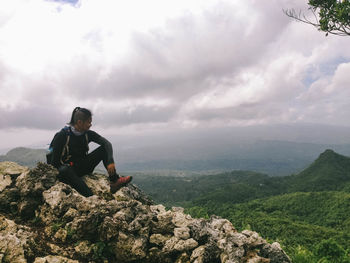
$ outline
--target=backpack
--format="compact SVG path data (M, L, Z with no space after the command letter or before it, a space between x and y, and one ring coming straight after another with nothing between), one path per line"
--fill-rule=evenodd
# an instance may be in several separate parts
M62 151L61 158L60 160L63 165L65 161L66 161L71 157L69 154L69 144L70 136L72 133L72 132L69 126L66 126L62 129L65 133L66 137L66 141ZM53 154L53 143L58 133L56 133L54 137L49 146L48 152L47 152L46 156L46 160L47 164L52 164ZM87 146L87 153L89 150L88 142L88 137L87 133L85 133L85 137ZM64 157L64 161L63 159Z

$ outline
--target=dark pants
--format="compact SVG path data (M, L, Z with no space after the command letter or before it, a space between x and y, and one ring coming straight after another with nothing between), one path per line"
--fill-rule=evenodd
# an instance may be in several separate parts
M78 162L73 164L73 166L61 166L59 169L59 180L71 186L75 189L81 194L86 197L93 195L92 191L86 184L82 178L84 175L92 173L96 166L102 161L105 167L107 167L106 161L107 159L107 155L105 149L101 146L96 149L90 153L82 160Z

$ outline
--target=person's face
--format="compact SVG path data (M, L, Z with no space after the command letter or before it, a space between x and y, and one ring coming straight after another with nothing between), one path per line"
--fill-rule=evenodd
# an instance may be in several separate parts
M79 120L78 120L75 128L80 132L85 132L89 130L92 125L92 118L89 119L85 121Z

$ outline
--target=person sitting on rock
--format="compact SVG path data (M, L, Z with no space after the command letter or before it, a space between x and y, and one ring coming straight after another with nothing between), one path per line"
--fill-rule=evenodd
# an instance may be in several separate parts
M56 133L50 145L51 154L47 161L59 170L59 180L70 185L81 194L87 197L93 195L92 191L86 184L82 178L82 175L91 174L96 166L102 161L109 175L111 193L114 193L122 187L126 185L132 180L132 176L121 177L117 174L113 157L112 144L106 139L90 129L92 122L92 114L90 110L83 108L77 107L72 111L71 119L67 126ZM89 153L88 143L94 142L100 145L97 149Z

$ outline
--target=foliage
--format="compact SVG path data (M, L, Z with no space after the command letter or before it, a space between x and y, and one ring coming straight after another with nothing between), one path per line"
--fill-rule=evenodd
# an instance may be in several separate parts
M304 191L316 191L337 190L341 190L345 187L346 183L350 183L350 158L336 153L331 150L327 150L321 154L320 154L319 158L312 163L309 167L297 175L285 177L289 192Z
M343 248L347 246L350 239L350 233L346 230L342 231L327 227L311 224L301 220L292 219L284 216L284 212L278 211L270 214L260 211L250 210L251 207L245 207L245 204L239 204L231 206L227 205L221 207L211 208L195 207L187 208L185 212L189 212L193 216L202 217L209 214L215 210L216 214L229 219L239 231L246 229L250 229L257 232L266 239L280 242L286 251L292 258L292 262L298 262L302 263L307 262L315 263L324 262L348 262L348 257ZM323 254L318 251L323 251L326 245L318 245L315 249L315 244L323 244L324 240L328 240L334 237L333 247ZM325 255L338 255L342 255L341 261L329 261L331 257L326 258ZM201 212L196 214L192 211Z
M185 212L191 214L193 217L198 218L202 218L209 219L209 217L207 209L203 207L198 206L195 206L185 209Z
M317 262L316 256L309 250L299 245L295 248L293 248L290 255L291 255L291 259L293 263L306 263Z
M344 250L341 246L332 239L324 240L319 244L312 250L308 250L306 247L298 246L292 249L289 254L293 263L346 263L350 262L350 257L348 252Z
M101 241L98 242L93 244L91 247L93 254L92 258L95 260L100 260L106 259L112 256L111 249L107 244Z
M63 222L56 222L52 224L51 228L53 232L57 232L60 228L64 226L66 224Z
M334 236L338 242L345 246L350 239L350 221L348 217L350 213L350 194L339 192L313 192L309 193L295 193L276 196L238 204L226 203L221 204L215 200L210 200L205 205L189 207L185 210L194 216L202 217L208 215L215 214L227 218L234 224L236 228L243 230L248 224L255 231L256 231L266 238L283 240L284 244L290 246L302 245L309 248L314 244Z
M35 226L40 226L42 223L42 221L40 217L36 216L34 218L30 220L30 223Z
M319 259L320 257L324 262L337 263L341 263L350 262L350 258L347 254L347 253L336 241L332 239L327 239L329 240L325 240L321 241L317 246L316 245L315 252Z
M281 177L271 177L267 175L259 173L247 171L234 171L221 174L211 175L175 176L138 175L134 176L134 182L138 185L156 201L168 206L186 206L189 204L193 206L198 206L205 205L208 200L213 200L219 203L241 203L256 199L301 191L305 192L318 191L326 191L333 190L350 192L350 158L338 154L330 150L327 150L306 169L299 174Z
M74 235L76 234L75 230L71 227L66 225L65 229L67 230L67 239L70 240L74 240Z
M134 182L138 185L156 201L170 206L179 205L183 206L187 202L191 202L195 199L198 199L198 203L201 203L200 198L203 197L204 202L212 194L216 201L220 197L214 197L217 193L219 196L222 191L232 193L231 196L222 196L228 201L241 202L268 195L277 194L281 192L278 185L280 178L272 179L266 175L254 172L244 171L233 171L221 174L211 175L176 176L177 177L166 176L160 176L150 175L142 176L138 175L134 176ZM222 190L223 186L227 189ZM220 192L215 192L217 190Z
M319 30L326 32L326 36L328 33L342 36L346 36L350 35L350 4L348 0L309 0L308 4L311 11L314 17L313 21L309 19L306 15L301 13L301 10L298 14L294 9L284 11L286 15L295 19L314 26Z
M169 206L180 204L185 207L185 211L195 217L202 217L207 218L214 214L229 219L238 230L249 229L255 231L268 240L280 242L286 251L292 258L293 262L309 262L313 263L330 262L349 262L349 253L348 249L350 238L350 187L350 158L337 154L331 150L327 150L307 168L299 174L282 177L270 177L266 175L245 171L240 171L208 176L160 177L159 176L149 177L146 184L145 190L155 194L157 202L165 203ZM338 261L334 261L335 255Z

